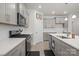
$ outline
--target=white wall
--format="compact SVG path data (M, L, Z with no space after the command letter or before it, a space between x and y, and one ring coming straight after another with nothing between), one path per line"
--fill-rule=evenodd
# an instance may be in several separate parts
M35 10L35 14L34 25L34 44L38 43L43 41L43 19L36 19L36 13L40 14L41 16L42 14L43 13L36 11Z
M68 32L72 32L72 15L71 13L68 17Z
M20 29L20 28L24 30L25 29L17 26L13 26L9 25L0 24L0 40L5 39L9 39L9 31L12 30L16 30Z
M68 32L72 32L78 35L79 35L79 14L75 14L77 15L77 18L73 19L72 20L72 15L74 14L70 14L68 17Z
M34 26L34 11L29 9L27 9L28 15L28 27L26 28L25 29L26 32L22 32L25 33L33 33L34 29L33 30Z
M72 29L73 29L72 32L78 35L79 35L79 18L75 18L77 19L74 19L72 26L73 26Z
M29 9L27 10L29 14L29 27L26 29L24 30L28 31L26 33L28 32L33 34L32 44L34 45L35 44L41 41L43 41L43 20L41 21L42 20L37 20L36 17L36 13L41 13L37 11L32 9ZM25 32L24 31L24 33L25 33ZM39 32L40 32L40 33L39 34Z

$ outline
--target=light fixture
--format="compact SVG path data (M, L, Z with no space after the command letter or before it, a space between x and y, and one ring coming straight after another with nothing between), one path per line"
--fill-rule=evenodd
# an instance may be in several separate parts
M66 21L69 19L67 18L63 19Z
M52 11L52 14L55 14L55 11Z
M77 16L76 15L72 15L72 18L76 18Z
M39 4L38 8L42 8L41 4L40 6Z

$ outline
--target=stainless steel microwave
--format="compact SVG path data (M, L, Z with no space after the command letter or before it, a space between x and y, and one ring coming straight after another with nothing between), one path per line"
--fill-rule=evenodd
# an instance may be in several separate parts
M26 24L26 18L24 16L19 13L17 13L17 25L21 26L25 26Z

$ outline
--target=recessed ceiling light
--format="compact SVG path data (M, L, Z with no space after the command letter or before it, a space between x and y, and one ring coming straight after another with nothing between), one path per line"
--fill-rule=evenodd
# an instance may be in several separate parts
M65 18L64 20L67 21L69 19Z
M67 11L64 11L64 14L67 14Z
M55 14L55 11L52 11L52 14Z
M42 8L41 4L40 6L39 4L38 8Z
M72 18L76 18L77 16L76 15L72 15Z

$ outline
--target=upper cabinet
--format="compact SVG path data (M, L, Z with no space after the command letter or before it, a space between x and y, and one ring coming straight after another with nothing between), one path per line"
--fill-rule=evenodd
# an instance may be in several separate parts
M5 17L5 3L0 3L0 23L2 23L6 22Z
M14 3L0 3L0 23L14 25L18 25L18 22L20 26L21 25L26 26L28 22L28 15L26 10L26 6L25 8L24 4Z
M18 12L24 17L26 17L26 6L25 8L24 4L20 3L18 4L17 5L17 12Z
M55 26L55 19L53 18L43 18L44 20L43 19L43 24L44 26L42 27L47 28L54 28Z
M25 8L23 4L19 4L19 11L24 17L25 15L24 16L25 11L24 8L25 10Z
M16 11L17 7L16 9L16 4L14 3L0 3L0 23L10 24L15 25L17 25L17 9Z
M56 23L61 24L65 22L64 17L56 17Z
M12 24L17 25L17 7L15 3L6 3L5 6L6 12L5 13L6 19L9 24Z

